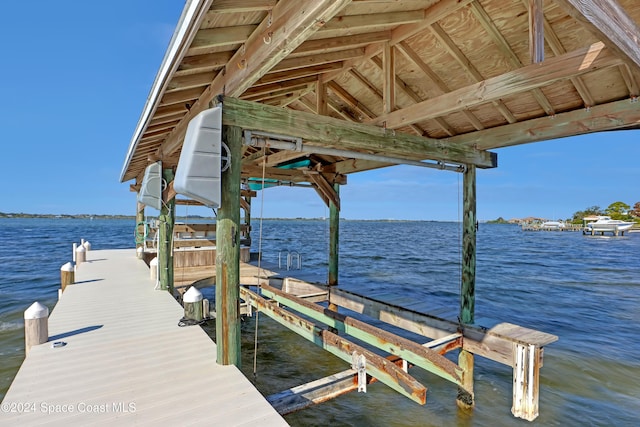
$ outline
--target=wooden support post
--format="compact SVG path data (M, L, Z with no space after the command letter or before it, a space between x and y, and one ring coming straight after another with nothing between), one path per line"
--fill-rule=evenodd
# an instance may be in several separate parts
M530 345L519 343L513 343L513 392L512 415L532 422L538 415L539 389L539 371L542 359L541 355L542 349L534 345Z
M476 256L476 233L477 229L476 210L476 167L472 165L467 165L464 175L463 184L463 242L461 289L460 312L459 318L462 325L474 324L475 292ZM459 365L463 370L463 381L465 388L458 388L457 403L459 407L468 409L474 407L473 382L473 367L474 361L473 354L465 350L461 350L459 356Z
M166 290L173 294L173 252L172 248L173 240L173 229L175 217L175 197L168 200L164 200L160 211L158 233L159 233L158 254L159 276L161 290ZM173 181L174 174L172 169L164 169L163 176L168 184Z
M251 239L251 203L252 197L247 195L244 199L245 203L248 208L245 209L244 220L246 226L243 235L243 239L247 242L247 246L251 247L252 242Z
M240 185L241 175L242 129L234 126L223 126L223 138L230 150L231 162L230 167L221 174L221 204L217 212L216 233L217 254L216 259L216 289L215 287L217 363L223 365L233 364L239 367L241 363L241 353L239 300L240 216Z
M49 309L45 306L38 302L34 302L24 313L25 331L25 355L27 355L32 346L41 344L48 341L48 323Z
M83 245L80 245L75 248L76 253L76 265L78 266L84 262L86 261L86 250Z
M73 284L75 281L75 273L73 265L70 261L62 266L60 270L61 272L61 291L64 292L67 286Z
M184 294L183 298L184 312L184 318L190 320L198 322L203 320L203 295L195 286L191 286L188 291Z
M338 285L339 255L339 222L340 210L334 203L330 201L330 209L329 252L329 261L328 284L330 287ZM337 305L330 302L328 308L333 311L337 311ZM334 184L334 189L338 197L339 195L339 184Z
M144 223L145 219L145 205L137 201L135 233L136 237L136 249L144 247L145 231L145 227Z

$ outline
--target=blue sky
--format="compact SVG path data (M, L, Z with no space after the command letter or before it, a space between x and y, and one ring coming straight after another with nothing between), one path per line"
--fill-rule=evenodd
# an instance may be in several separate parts
M184 3L177 0L117 0L106 3L66 0L57 1L37 0L30 2L4 2L0 16L0 37L2 41L3 65L0 69L1 116L4 177L0 193L0 212L124 214L135 214L135 195L129 191L129 183L119 184L119 175L132 134ZM620 131L551 141L497 150L499 168L478 171L478 218L482 220L531 216L553 219L570 217L574 212L595 205L605 208L612 202L621 201L631 205L639 201L640 131ZM341 188L342 217L353 219L395 218L400 219L456 220L460 218L462 177L455 173L412 167L400 166L348 176L348 185ZM328 217L328 210L313 190L294 188L275 188L264 191L264 217ZM178 207L178 214L210 214L205 209ZM261 201L259 197L253 204L253 217L260 217Z

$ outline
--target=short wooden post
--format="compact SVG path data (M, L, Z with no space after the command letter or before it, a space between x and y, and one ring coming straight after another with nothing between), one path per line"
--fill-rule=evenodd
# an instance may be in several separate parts
M70 262L68 262L62 266L60 270L61 272L61 289L63 293L67 286L73 284L75 281L75 270L73 264Z
M189 320L198 321L203 321L203 296L201 292L195 287L191 286L187 292L183 296L184 314L184 318Z
M48 320L49 310L47 307L36 301L24 312L25 328L25 355L27 355L32 346L41 344L48 341Z
M82 263L86 261L86 250L83 245L79 245L76 250L76 265L78 266Z
M90 242L88 241L84 241L83 244L82 244L86 251L87 252L89 252L91 250L91 246L92 247Z
M541 348L531 344L527 344L513 343L513 350L514 360L513 367L513 390L512 413L515 416L532 422L538 416L539 398L539 371L541 363Z

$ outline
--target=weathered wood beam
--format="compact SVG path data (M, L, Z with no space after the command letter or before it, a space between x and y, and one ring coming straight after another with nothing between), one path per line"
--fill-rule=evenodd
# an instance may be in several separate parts
M254 83L255 86L258 86L283 81L297 79L310 76L316 76L319 74L327 73L341 68L341 62L330 62L328 63L285 71L275 72L269 72Z
M297 136L314 144L326 147L385 154L391 156L428 159L467 164L474 164L481 168L496 167L497 159L494 153L480 151L469 147L462 148L444 144L438 140L396 132L391 132L379 127L358 123L352 123L329 117L267 106L261 104L225 97L223 103L223 123L257 131Z
M460 332L460 323L451 321L380 301L338 288L331 288L329 297L329 301L347 309L360 313L417 334L434 339L446 337L453 333L462 332L463 336L463 349L469 352L495 361L513 367L513 343L532 344L542 347L558 340L556 336L506 323L499 324L490 329L467 325ZM516 332L517 337L509 336L510 331Z
M640 69L640 27L626 12L617 0L554 0L556 4L563 8L568 14L581 23L593 34L630 66L636 69Z
M272 11L271 15L262 21L245 42L243 49L239 49L228 62L225 73L220 72L190 109L190 111L158 150L162 154L171 154L179 148L190 119L208 107L210 102L214 97L223 92L230 96L239 96L278 63L350 3L350 0L299 0L294 2L278 2ZM266 45L264 41L268 36L270 43Z
M621 64L621 60L612 54L602 43L598 42L588 47L574 51L558 57L551 58L540 64L532 64L524 67L451 92L446 94L376 118L370 123L379 125L386 123L387 128L396 128L417 122L497 100L501 98L537 88L565 79Z
M262 294L304 315L321 322L335 329L340 333L349 335L379 349L408 361L455 384L461 385L461 377L462 371L455 364L436 352L412 341L348 316L330 310L326 310L321 306L286 293L270 286L262 285Z
M315 93L316 97L316 114L321 115L328 115L327 94L327 85L323 83L320 78L316 83Z
M358 113L365 119L370 119L376 116L371 110L361 103L353 96L347 91L334 81L327 83L326 85L334 94Z
M482 149L492 149L554 139L571 136L640 126L640 102L627 99L606 104L597 105L587 109L582 109L558 114L553 117L543 117L457 136L448 139L448 143L472 146Z
M253 87L245 92L241 97L241 99L252 100L254 101L259 99L264 96L275 96L307 87L317 81L317 76L308 76L308 77L280 82L275 82L271 84L257 87Z
M426 402L426 388L411 376L384 358L337 335L316 326L311 322L269 302L257 294L243 287L241 291L242 298L277 322L304 338L323 348L348 363L352 363L353 353L365 355L367 373L401 394L422 405Z

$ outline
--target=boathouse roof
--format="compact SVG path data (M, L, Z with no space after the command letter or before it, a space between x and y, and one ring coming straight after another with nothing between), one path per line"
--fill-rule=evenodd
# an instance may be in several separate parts
M349 151L417 160L464 163L450 151L481 159L485 150L593 132L636 127L640 119L640 104L635 101L640 92L640 1L631 0L340 0L188 0L135 129L120 177L122 182L135 180L134 189L141 183L146 165L160 158L168 166L177 164L187 124L195 115L207 108L218 95L339 119L343 123L369 124L383 129L386 135L412 134L412 145L399 138L386 146L362 141L348 146ZM245 147L243 154L243 172L265 163L268 177L276 167L304 158L310 161L279 174L278 179L309 180L315 175L298 173L302 170L345 175L354 172L388 166L387 162L337 155ZM495 167L494 161L477 166ZM333 148L342 148L338 139Z

